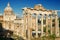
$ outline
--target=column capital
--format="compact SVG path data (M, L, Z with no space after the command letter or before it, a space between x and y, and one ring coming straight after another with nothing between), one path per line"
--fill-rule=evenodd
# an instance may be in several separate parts
M37 15L35 12L34 15Z
M47 14L44 16L48 17L50 15Z
M44 16L44 14L41 15Z

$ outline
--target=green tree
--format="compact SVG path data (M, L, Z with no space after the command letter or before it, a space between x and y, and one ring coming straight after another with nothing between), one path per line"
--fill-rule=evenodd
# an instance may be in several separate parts
M53 34L48 36L50 38L48 39L55 40L56 36L57 35Z

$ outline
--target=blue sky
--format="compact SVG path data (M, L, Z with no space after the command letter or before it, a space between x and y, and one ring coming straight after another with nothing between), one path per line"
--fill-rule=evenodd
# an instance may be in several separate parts
M9 2L14 12L15 13L21 15L22 15L22 8L27 7L32 7L33 9L34 5L38 4L42 4L46 9L55 10L60 10L60 0L0 0L0 12L3 13L4 13L4 10L7 5L8 1ZM60 12L58 14L60 17Z

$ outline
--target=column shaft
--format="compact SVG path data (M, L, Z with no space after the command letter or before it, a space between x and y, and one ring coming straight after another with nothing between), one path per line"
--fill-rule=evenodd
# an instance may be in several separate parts
M51 32L50 32L52 36L52 14L51 17L51 24L50 22L51 26L50 28Z
M38 36L38 15L36 13L36 39Z
M32 27L33 29L32 22L32 14L30 15L31 17L30 16L31 20L31 25L30 34L32 38Z
M24 38L25 40L26 38L26 15L23 11L24 15L24 22L23 26L24 24L23 28L22 33L23 31L22 35Z
M48 15L46 15L46 36L48 36Z
M59 25L58 27L59 23L58 25L58 18L56 14L55 19L55 34L57 38L59 35Z
M23 32L23 36L26 37L26 28L25 30L26 24L26 18L24 14L24 21Z
M32 39L30 37L30 25L31 27L30 23L31 19L30 21L30 14L28 14L28 23L27 28L28 26L27 30L28 28L28 40Z
M41 38L43 35L43 14L41 17Z

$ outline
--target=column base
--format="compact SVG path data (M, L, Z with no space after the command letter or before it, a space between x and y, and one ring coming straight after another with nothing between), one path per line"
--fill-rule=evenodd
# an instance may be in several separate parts
M56 37L59 37L59 33L58 34L57 32Z

